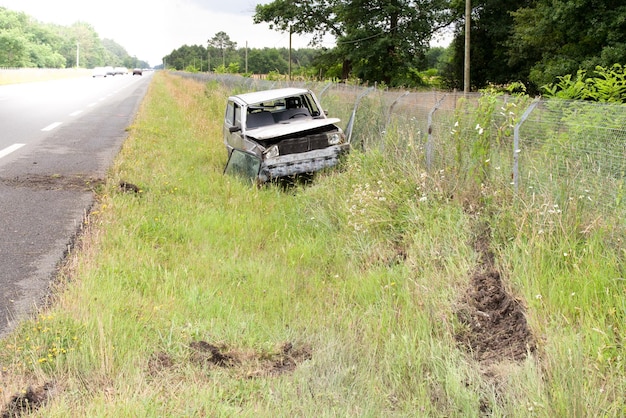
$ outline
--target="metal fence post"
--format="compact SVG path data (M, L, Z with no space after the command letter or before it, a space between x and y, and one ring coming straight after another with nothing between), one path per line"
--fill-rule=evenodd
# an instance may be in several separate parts
M426 162L427 170L430 171L431 169L433 156L432 156L434 144L432 138L432 130L433 116L436 111L444 100L448 94L444 94L435 104L433 108L430 111L427 118L427 131L428 133L426 145Z
M389 107L389 109L383 132L380 133L384 136L385 132L387 131L391 121L391 117L393 112L393 110L396 105L400 100L402 98L410 94L410 92L409 91L405 91L399 96L395 99ZM382 149L384 152L385 140L381 141L382 145Z
M519 155L521 151L519 141L519 131L521 126L531 113L540 101L540 99L536 97L523 114L518 123L515 125L514 130L513 165L513 180L515 192L517 193L519 188Z
M364 91L358 96L354 105L352 113L347 125L346 130L347 142L351 144L352 137L352 133L354 125L354 122L356 118L356 114L360 101L375 88L371 87Z
M319 96L320 101L322 97L325 93L334 83L330 82L326 84L320 92L319 95Z

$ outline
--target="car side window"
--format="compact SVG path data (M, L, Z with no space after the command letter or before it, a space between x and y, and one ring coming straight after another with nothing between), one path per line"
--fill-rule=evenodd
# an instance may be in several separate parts
M239 105L229 100L226 107L225 120L225 124L229 126L236 126L241 127L241 109Z
M303 100L310 113L313 117L319 116L321 113L315 101L309 94L303 96Z
M241 127L241 107L236 104L234 106L234 125L238 127Z
M227 104L225 115L225 123L230 126L234 125L234 120L235 106L234 102L230 101Z

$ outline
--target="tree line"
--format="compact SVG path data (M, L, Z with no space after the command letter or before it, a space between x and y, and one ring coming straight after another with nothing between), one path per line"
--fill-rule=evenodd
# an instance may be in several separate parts
M275 0L269 3L256 5L253 23L268 23L273 30L313 36L310 47L291 51L284 48L251 49L239 47L223 32L218 32L203 45L184 45L164 57L164 64L169 68L240 73L274 73L382 84L394 87L418 87L463 88L465 47L465 0ZM471 90L497 85L517 84L530 94L542 92L544 87L568 75L593 74L597 68L611 69L616 64L626 65L626 3L622 0L472 0L470 20L470 70ZM12 12L0 7L0 66L25 67L71 67L76 65L76 48L80 47L81 67L104 65L145 66L112 40L101 40L90 25L80 21L69 27L38 23L23 13ZM445 29L451 34L452 42L448 48L430 48L432 38ZM331 36L336 42L333 48L321 48L321 41Z
M42 23L22 12L11 11L4 7L0 7L0 67L35 68L69 68L79 66L83 68L90 68L101 66L148 67L147 63L129 55L123 47L110 39L100 39L93 27L84 22L77 22L70 26Z
M288 74L291 60L291 69L293 74L301 74L310 70L314 65L315 57L319 54L319 50L312 48L297 49L290 52L287 48L237 48L237 43L232 41L229 35L224 32L217 32L215 36L207 41L207 46L199 45L184 45L174 50L163 59L166 67L171 69L193 71L210 71L226 73L267 74L273 73L282 74Z
M329 79L343 79L341 65L328 59L329 49L320 48L301 48L290 51L286 48L238 48L237 43L232 41L227 33L222 31L217 33L211 38L207 40L207 46L201 45L184 45L174 50L163 58L164 65L170 69L192 71L210 71L222 73L259 74L276 74L285 75L289 74L300 77ZM431 48L425 54L425 62L424 69L440 67L446 52L446 48ZM417 73L413 73L413 79L425 84ZM429 71L425 71L422 76L427 77Z
M269 23L272 29L299 34L313 35L312 50L292 50L292 64L296 72L324 78L355 79L362 82L411 87L431 85L435 79L438 87L463 89L465 48L465 0L275 0L269 4L257 4L253 18L254 23ZM575 1L537 0L472 0L470 20L470 76L472 90L512 83L522 86L529 93L541 92L543 87L569 74L575 76L581 71L591 74L599 67L606 69L626 62L626 5L623 0L579 0ZM247 50L228 43L227 35L222 32L207 41L207 46L180 47L165 58L172 68L197 68L201 58L205 68L244 72L246 67L249 72L287 71L289 53L284 49ZM434 35L445 29L453 36L449 48L430 48ZM335 38L336 45L332 48L316 48L325 36ZM217 37L226 43L216 43Z

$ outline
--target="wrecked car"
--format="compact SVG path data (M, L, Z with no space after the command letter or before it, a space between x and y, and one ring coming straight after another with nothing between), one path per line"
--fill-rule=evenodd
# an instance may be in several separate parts
M342 155L350 151L350 145L343 131L338 125L340 119L327 117L314 93L305 88L283 88L239 94L228 98L223 128L224 141L229 157L224 173L243 175L262 183L273 180L303 174L313 173L338 164Z

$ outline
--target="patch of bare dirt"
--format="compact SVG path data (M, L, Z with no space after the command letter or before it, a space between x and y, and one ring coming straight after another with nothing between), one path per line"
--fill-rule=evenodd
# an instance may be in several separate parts
M174 361L168 353L163 352L159 352L152 355L148 361L148 372L150 376L154 376L158 375L161 371L166 371L174 367Z
M276 376L294 371L303 362L312 358L311 348L307 346L295 347L292 343L288 342L279 345L273 352L259 352L230 349L225 346L219 346L203 341L190 342L191 362L201 365L212 365L231 369L243 377L250 378Z
M190 343L191 355L191 361L196 364L210 364L223 367L232 367L238 363L237 357L226 352L226 347L219 347L205 341L195 341Z
M231 348L224 344L210 343L206 341L194 341L189 344L189 355L188 360L191 364L201 367L217 367L230 370L237 376L243 378L258 378L276 376L295 371L300 364L312 358L312 350L308 345L296 346L290 342L286 342L279 345L271 352L261 352ZM152 355L148 361L147 370L151 377L177 368L174 360L168 353L160 352Z
M279 349L268 358L261 362L261 367L253 373L248 376L251 377L260 377L268 375L275 376L294 371L301 363L312 358L311 348L307 346L295 347L290 343L284 343L279 348Z
M461 300L461 304L456 316L465 326L456 336L458 342L478 361L487 365L505 360L512 361L522 361L528 354L536 351L536 343L525 318L523 305L513 296L509 294L503 281L503 274L496 269L493 252L489 248L490 240L490 231L488 227L483 225L477 235L474 245L475 249L479 255L479 262L472 273L469 287Z
M32 174L21 177L7 178L0 179L0 183L9 186L27 188L38 190L65 190L92 191L97 187L104 184L104 180L81 175L68 176L60 175L41 175Z
M35 411L45 404L51 396L54 389L54 384L49 382L37 387L29 387L24 391L13 396L0 412L0 418L18 418L31 413Z

